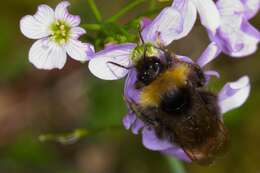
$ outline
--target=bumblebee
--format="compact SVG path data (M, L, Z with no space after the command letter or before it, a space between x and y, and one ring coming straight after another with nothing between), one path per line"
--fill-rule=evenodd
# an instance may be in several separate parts
M213 162L216 156L222 154L226 149L228 138L228 133L224 125L220 115L220 109L217 102L217 96L206 89L206 80L202 69L198 65L179 60L175 55L170 54L164 49L164 59L154 56L147 56L145 53L141 59L134 65L137 72L137 80L135 84L135 88L140 90L140 99L138 103L128 100L131 110L149 127L154 129L157 137L160 139L165 139L178 146L181 147L190 159L200 164L209 164Z

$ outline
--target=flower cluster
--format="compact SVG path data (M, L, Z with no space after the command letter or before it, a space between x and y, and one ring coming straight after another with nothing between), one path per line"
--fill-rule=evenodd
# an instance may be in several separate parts
M144 48L147 55L156 56L160 57L162 53L158 48L165 47L182 38L188 35L192 29L199 14L201 23L205 27L211 42L199 58L195 61L185 56L177 55L176 57L183 61L196 64L203 69L206 65L219 56L221 52L225 53L233 57L241 57L249 55L255 52L260 38L260 32L248 22L259 11L260 5L260 0L218 0L216 3L212 0L174 0L171 6L164 8L157 17L152 20L144 18L141 22L142 33L141 31L142 44L136 43L113 44L106 47L105 49L95 53L92 45L88 43L82 43L77 39L83 34L85 34L85 30L78 26L81 19L77 16L70 15L66 9L69 3L65 1L60 3L54 11L46 5L41 5L35 15L22 18L20 25L22 33L30 39L40 39L35 42L30 50L29 55L30 62L34 64L37 68L44 69L62 68L66 60L66 52L74 59L80 61L89 61L89 68L92 74L101 79L106 80L117 80L127 76L124 94L125 98L139 103L140 89L135 89L135 84L137 80L137 72L134 66L139 57L144 54ZM191 161L186 154L180 147L166 140L160 139L156 136L154 130L146 125L130 108L128 113L124 118L123 122L126 129L131 129L134 134L142 133L143 144L146 148L175 156L182 160ZM222 114L223 114L242 105L248 98L250 91L250 86L249 77L244 76L236 81L226 83L222 90L218 94L218 104ZM219 72L212 70L208 71L204 70L207 83L212 76L220 77Z

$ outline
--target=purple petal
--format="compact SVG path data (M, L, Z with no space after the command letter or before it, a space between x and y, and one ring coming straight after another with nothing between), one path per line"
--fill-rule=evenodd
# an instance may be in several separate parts
M220 12L221 18L221 27L217 30L216 34L212 33L209 33L211 40L216 42L223 51L231 56L236 57L241 57L249 55L255 52L257 48L257 45L259 41L259 33L256 29L252 27L244 17L244 5L240 1L236 0L228 0L230 1L222 0L217 1L217 6Z
M231 110L239 107L243 104L244 104L248 97L249 97L250 91L250 84L249 77L247 76L243 76L238 80L234 82L231 82L227 83L219 93L218 95L218 99L219 105L223 114Z
M233 28L233 32L234 31L231 35L229 32L231 31L225 31L225 29L223 28L218 28L216 34L214 37L212 33L209 33L210 37L212 41L216 42L223 52L230 55L234 53L235 52L239 52L243 47L243 40L237 40L237 38L236 38L240 33L235 35L235 34L237 31L237 29Z
M85 29L84 29L80 27L73 27L72 29L71 27L70 33L70 37L74 39L77 39L81 36L86 33Z
M245 33L246 33L251 36L255 38L259 41L260 39L260 32L254 27L246 20L243 20L241 27L241 30Z
M125 67L129 67L131 64L130 56L132 51L136 45L131 43L127 43L125 44L117 45L101 51L95 54L95 56L90 60L89 65L89 69L92 74L101 79L106 80L116 80L125 77L128 72L128 69L124 68ZM122 67L110 63L108 62L112 62L121 65Z
M132 132L137 135L141 129L145 126L144 122L142 121L138 118L137 117L133 124L131 130L132 128Z
M193 27L196 21L197 16L197 12L196 8L192 2L193 1L187 0L174 0L172 6L175 9L180 12L182 16L183 24L182 28L183 28L182 32L174 39L176 40L182 38L188 35Z
M123 119L123 123L125 128L128 130L129 130L134 122L135 122L136 118L135 114L132 112L128 112L127 116L126 114L125 117Z
M123 118L123 122L124 126L127 130L131 129L134 134L138 134L141 129L145 126L143 122L144 121L142 121L138 118L136 117L135 113L134 113L131 111L129 111L127 115Z
M105 49L111 49L117 46L118 45L112 42L108 42L110 43L105 44Z
M148 127L144 127L142 133L142 137L143 145L148 149L158 151L162 150L166 150L171 148L174 146L171 143L165 140L158 139L153 129L149 129Z
M211 70L207 71L204 71L205 79L206 77L206 82L208 83L211 78L211 77L215 77L220 78L220 74L216 71Z
M150 23L151 25L152 20L151 19L147 17L143 17L140 24L141 28L142 29L143 29L149 25Z
M209 30L214 33L215 33L217 28L219 27L221 22L220 21L220 15L218 10L213 0L192 0L192 1L195 5L199 13L201 22L203 26L204 26Z
M187 56L177 55L177 58L182 61L189 63L192 63L190 64L194 63L194 61L188 57Z
M258 12L260 8L260 0L239 0L243 3L245 10L245 17L246 19L250 19L255 16Z
M171 7L165 7L167 8L163 9L161 13L153 20L151 24L144 28L143 33L142 31L142 36L145 41L146 42L150 42L158 46L165 46L169 45L172 41L179 37L179 34L181 34L183 30L183 23L181 14L178 11Z
M179 147L174 147L163 151L160 151L164 154L172 156L184 161L188 162L192 162L185 152Z
M226 54L228 54L233 57L242 57L247 56L254 53L257 49L257 46L259 42L259 38L252 37L252 36L247 33L244 32L240 29L235 29L235 27L233 31L223 30L219 30L219 33L217 33L215 40Z
M215 42L214 42L210 43L210 44L202 54L197 61L197 64L201 66L202 67L203 67L216 58L221 52L221 50Z
M130 70L127 77L125 84L124 93L125 98L131 101L133 101L138 102L139 100L140 90L135 89L135 84L137 80L137 72L133 69L134 70Z
M135 89L136 75L137 75L135 70L133 69L129 71L125 84L124 92L124 96L126 100L127 103L128 99L130 101L138 102L139 100L140 90ZM134 134L138 134L139 130L144 127L144 123L138 118L136 116L132 111L129 111L128 115L124 117L124 124L127 129L131 128L131 129Z

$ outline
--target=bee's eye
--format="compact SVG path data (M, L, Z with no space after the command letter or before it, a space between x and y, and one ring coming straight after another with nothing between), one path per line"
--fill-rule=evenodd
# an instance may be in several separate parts
M154 72L159 73L161 70L161 64L157 62L155 63L154 63L152 67L154 71Z
M157 57L150 57L149 59L145 59L142 64L138 67L138 78L143 84L147 85L153 81L161 72L163 68L163 65Z

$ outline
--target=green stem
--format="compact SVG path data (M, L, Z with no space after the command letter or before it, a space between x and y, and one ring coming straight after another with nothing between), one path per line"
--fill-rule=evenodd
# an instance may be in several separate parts
M70 144L76 143L76 142L85 137L89 135L89 131L85 129L77 129L72 132L67 134L58 135L56 134L45 134L41 135L38 137L39 141L44 142L50 141L54 141L65 145Z
M88 3L97 21L100 22L102 21L102 17L100 11L98 9L94 0L87 0Z
M101 25L97 24L90 24L86 23L86 24L81 25L82 27L88 30L99 31L101 29Z
M101 133L109 132L115 130L122 129L122 125L114 125L114 126L98 128L99 129L94 129L90 130L86 129L76 129L73 131L69 133L61 134L51 134L53 133L47 134L43 134L38 137L39 141L43 142L47 142L52 141L60 143L64 145L73 144L84 138Z
M110 17L107 21L108 22L114 22L120 18L121 17L128 12L133 9L140 4L146 1L147 0L136 0L132 2L127 5L122 9L114 15Z
M167 157L168 163L169 161L170 168L172 172L173 173L186 173L185 168L182 162L181 161L176 159L172 157Z

